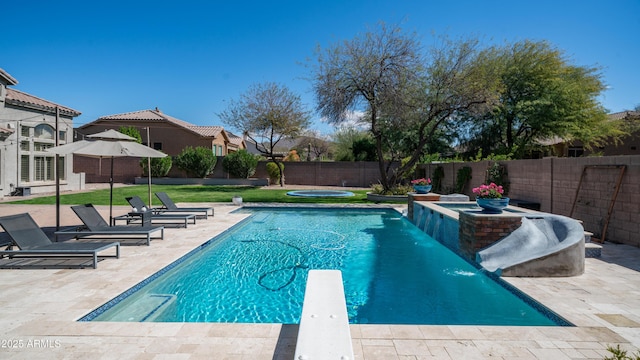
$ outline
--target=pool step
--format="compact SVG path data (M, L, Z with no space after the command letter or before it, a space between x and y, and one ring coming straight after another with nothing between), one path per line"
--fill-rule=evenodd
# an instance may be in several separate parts
M294 359L330 359L353 360L354 356L349 325L341 271L337 270L310 270L308 275Z
M590 243L585 243L585 257L588 258L597 258L601 257L602 245L596 244L597 243L588 242Z
M176 300L176 295L172 294L146 294L123 310L117 312L110 317L109 321L147 322L152 322L168 311L172 311L175 310Z
M593 233L586 231L584 231L585 251L585 257L588 258L597 258L601 257L601 255L602 245L595 243L591 241L592 239Z

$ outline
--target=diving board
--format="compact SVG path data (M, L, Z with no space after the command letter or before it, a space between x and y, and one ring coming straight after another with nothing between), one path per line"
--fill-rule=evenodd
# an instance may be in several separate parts
M329 360L333 359L346 360L354 359L341 271L337 270L310 270L308 275L294 359L317 360Z

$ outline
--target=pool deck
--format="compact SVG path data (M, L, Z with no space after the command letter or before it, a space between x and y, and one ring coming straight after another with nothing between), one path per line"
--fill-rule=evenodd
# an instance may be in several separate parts
M153 240L150 246L122 246L120 259L106 259L100 262L97 269L0 269L0 359L65 359L86 358L111 359L293 359L298 329L297 325L262 324L77 322L76 320L244 218L244 214L230 214L236 207L229 204L201 204L215 206L215 216L185 228L169 228L165 230L165 240ZM606 243L600 259L587 258L585 275L568 278L506 278L514 285L576 325L572 327L445 326L411 325L349 325L356 359L372 360L377 359L601 359L608 355L607 346L617 346L632 351L640 348L640 248ZM40 226L55 226L55 207L0 204L0 216L28 211ZM80 224L68 206L61 206L62 226ZM129 207L114 207L114 215L126 213ZM103 216L108 217L108 206L96 206Z

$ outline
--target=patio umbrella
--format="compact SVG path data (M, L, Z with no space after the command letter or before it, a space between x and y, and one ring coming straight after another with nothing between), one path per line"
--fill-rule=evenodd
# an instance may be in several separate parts
M117 157L161 158L167 156L166 154L136 142L134 138L114 130L110 129L99 133L88 135L87 139L47 149L47 151L60 155L72 154L89 157L98 158L111 158L110 181L110 212L109 223L112 223L113 216L112 212L113 194L113 159Z

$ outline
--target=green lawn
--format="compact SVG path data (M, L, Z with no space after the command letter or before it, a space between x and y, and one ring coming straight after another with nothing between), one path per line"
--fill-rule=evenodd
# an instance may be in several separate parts
M362 204L371 202L366 199L366 190L352 190L355 196L342 198L309 198L290 196L285 195L290 190L264 189L258 187L236 186L190 185L152 185L152 192L166 192L175 203L202 202L230 202L234 194L242 197L244 202L308 203ZM109 205L109 189L102 189L89 192L67 194L61 193L60 204L70 205L90 203L96 205ZM136 186L116 187L113 191L113 205L128 205L125 198L131 196L138 196L148 203L148 185L134 185ZM25 200L13 201L10 203L31 204L55 204L55 196L47 196ZM161 203L152 193L154 207Z

